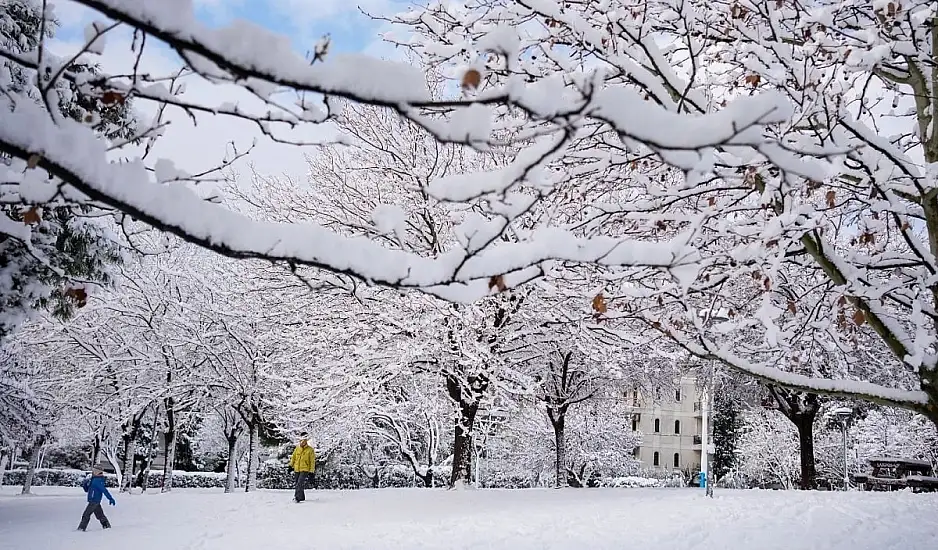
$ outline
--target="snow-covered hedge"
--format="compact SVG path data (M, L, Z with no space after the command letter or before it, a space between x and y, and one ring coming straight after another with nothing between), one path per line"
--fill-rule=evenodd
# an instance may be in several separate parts
M366 469L352 464L324 464L317 467L315 474L308 480L308 487L312 489L331 490L341 490L375 488L407 488L416 486L412 470L405 466L392 466L379 469L376 476L373 468ZM269 489L293 489L295 475L289 465L273 460L262 463L258 472L258 487ZM448 473L437 471L434 480L435 486L440 487L448 484ZM417 478L416 487L423 487L423 482Z
M412 470L404 466L393 466L380 469L375 477L373 469L366 469L350 464L320 466L308 482L308 488L323 490L344 490L374 488L407 488L416 486ZM292 489L294 485L294 475L290 467L274 459L261 464L258 473L258 487L264 489ZM681 487L683 483L679 476L657 479L640 475L598 479L596 486L625 488L638 487ZM88 471L65 469L38 469L34 479L33 486L55 486L78 487L88 475ZM225 473L173 471L173 488L224 488L226 477ZM483 486L488 488L517 489L531 488L544 485L530 478L506 475L500 475L496 472L488 472L483 478ZM5 473L3 480L3 485L23 485L26 469L16 469ZM148 489L159 489L162 485L162 471L151 471L148 480ZM448 472L437 471L434 479L435 487L445 487L448 482ZM112 474L105 474L108 487L117 487L117 477ZM423 482L417 478L416 487L423 487ZM239 486L243 487L243 478Z
M666 480L643 477L631 476L626 476L622 477L612 478L606 481L603 485L608 487L625 488L663 487L667 485L668 481Z
M173 471L172 487L176 488L224 488L227 477L225 473ZM162 487L162 471L151 471L147 482L149 488L158 488Z
M78 487L89 474L87 471L66 469L38 469L33 482L33 486L53 486ZM195 472L173 471L173 488L224 488L226 475L210 472ZM3 478L4 485L22 485L25 479L26 469L16 469L6 472ZM151 471L148 477L148 488L160 488L162 484L162 471ZM112 474L104 474L108 487L117 487L117 477Z
M44 469L37 469L32 485L35 486L52 486L79 487L81 483L90 473L84 470L68 469ZM22 468L6 471L3 477L3 485L22 485L25 481L27 470ZM117 483L116 476L110 475L105 475L108 487L116 487Z

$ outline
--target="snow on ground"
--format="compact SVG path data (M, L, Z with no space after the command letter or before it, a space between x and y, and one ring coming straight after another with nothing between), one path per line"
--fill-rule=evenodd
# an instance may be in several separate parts
M250 550L274 548L307 549L495 549L518 550L538 549L749 550L865 550L933 550L938 548L938 495L777 491L719 491L712 501L696 489L483 490L475 491L411 490L309 491L307 503L293 505L290 492L266 491L226 495L213 490L177 490L170 494L117 495L118 507L105 507L115 528L104 532L93 518L88 533L74 531L85 502L81 489L35 487L36 496L15 496L15 488L7 487L0 494L0 548L7 550L85 550L105 548L129 548L133 550Z

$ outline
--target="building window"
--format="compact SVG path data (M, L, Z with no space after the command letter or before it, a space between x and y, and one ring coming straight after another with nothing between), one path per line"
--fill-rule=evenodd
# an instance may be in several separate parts
M677 469L680 465L680 455L679 453L675 453L673 457L673 466Z
M633 390L633 394L632 399L634 408L639 406L639 393L637 389Z
M657 419L656 417L654 424L654 432L656 433L660 433L660 419Z
M674 425L674 433L679 435L681 433L680 428L680 420L675 420Z
M675 393L675 400L676 402L680 402L681 400L681 390L680 388L676 388Z
M660 465L659 456L659 451L658 453L657 451L653 453L653 466L658 466Z
M641 418L641 415L638 413L632 415L632 431L638 431Z
M633 457L637 459L640 457L640 447L635 447L633 450Z

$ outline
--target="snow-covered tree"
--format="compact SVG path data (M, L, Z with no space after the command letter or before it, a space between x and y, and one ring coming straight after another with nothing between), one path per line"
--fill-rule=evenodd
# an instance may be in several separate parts
M568 427L570 437L567 449L569 460L568 473L570 485L583 487L588 486L594 477L613 477L619 475L631 475L637 470L639 463L632 452L640 442L640 435L631 430L631 418L622 399L607 394L608 399L595 399L586 402L571 415Z
M82 205L26 194L16 197L3 189L4 200L0 201L0 310L0 338L6 336L38 309L48 310L60 318L66 317L85 304L89 285L107 283L112 276L108 265L120 260L119 246L109 228L93 219L91 209ZM34 75L7 57L0 60L6 86L20 94L24 101L44 102L54 117L88 121L92 133L106 139L119 139L127 136L135 123L129 103L104 105L96 98L83 93L67 81L58 82L58 103L51 97L42 98L31 88ZM42 16L45 3L38 0L11 0L0 5L0 43L5 51L21 55L34 51L43 39L53 35L58 23ZM92 64L74 62L66 69L74 74L94 75L97 70ZM0 162L8 169L13 161L8 153L0 154Z
M505 154L484 154L437 141L425 128L386 110L346 103L337 112L336 126L347 136L348 144L322 146L319 155L310 159L311 180L308 186L282 179L256 177L249 192L230 191L266 219L292 222L315 221L344 234L375 239L388 247L433 256L464 247L472 247L475 239L483 246L488 238L477 232L481 223L498 219L494 213L473 211L434 197L429 190L437 179L504 163ZM379 317L356 303L341 304L348 316L366 315L365 325L382 329L384 340L367 339L381 346L379 355L387 355L389 340L404 353L394 364L415 364L436 375L456 409L452 485L472 480L473 424L483 401L501 389L511 374L500 350L511 333L513 320L524 302L524 293L510 292L458 307L427 297L411 297L384 290L354 291L356 298L383 312ZM347 282L292 268L295 275L312 289L333 286L348 288ZM493 289L502 290L505 282L496 276L489 281Z
M849 435L849 444L855 450L854 457L859 463L859 467L865 467L869 459L881 457L897 457L930 461L934 467L938 464L938 431L924 416L897 409L878 407L870 410L861 418L854 422Z
M754 409L744 412L745 424L738 448L740 460L737 470L755 485L780 484L786 488L791 488L798 482L800 475L798 440L794 426L774 411Z
M935 268L938 234L929 222L938 206L929 190L934 186L938 135L932 123L937 84L931 79L936 7L927 0L885 3L825 1L807 4L769 0L660 2L482 2L467 4L436 3L392 19L418 34L396 40L451 77L473 62L486 69L486 85L495 90L508 81L551 82L557 93L576 93L577 74L591 75L603 86L629 89L645 107L629 108L635 121L641 111L730 116L741 98L785 97L776 107L785 119L753 131L763 140L762 156L718 143L711 156L688 153L683 167L673 154L629 132L625 143L605 134L599 123L570 147L581 154L564 156L591 205L584 209L583 231L615 238L639 232L649 240L683 238L699 253L684 279L665 279L645 270L619 273L608 307L623 317L637 317L700 356L714 359L767 381L804 391L863 398L915 410L938 422L938 371L935 352L934 294L925 283ZM848 350L858 338L865 361L848 373L790 372L786 367L812 332L828 350ZM475 44L508 23L519 40L509 54L491 54ZM800 162L776 154L823 153L830 163ZM732 319L709 323L715 313ZM762 335L755 341L745 336L753 329ZM650 296L647 307L633 302ZM796 277L809 284L788 285Z
M799 152L791 152L761 129L788 120L790 111L777 93L736 100L722 112L687 117L646 101L623 82L607 78L602 68L582 72L558 70L532 83L520 69L527 63L529 38L518 34L530 26L514 25L507 19L465 39L466 53L480 51L514 74L499 83L480 74L485 65L459 69L460 88L448 84L439 95L427 85L423 69L359 55L328 53L328 40L320 40L309 59L291 52L288 40L242 20L218 29L199 23L188 0L150 5L126 0L76 0L109 20L90 27L82 51L91 54L105 50L105 37L122 29L136 31L135 49L168 46L180 55L185 75L201 75L217 85L233 84L255 98L255 104L243 107L194 101L167 85L168 75L141 74L132 63L114 75L85 76L60 69L40 40L35 54L2 49L2 57L27 71L52 69L50 81L73 81L80 91L112 103L130 99L200 116L234 117L257 122L258 132L280 141L289 141L288 129L326 124L337 118L336 99L386 108L432 134L434 141L465 146L477 151L518 150L518 154L506 166L436 179L426 192L485 215L462 223L464 232L477 235L438 255L391 249L374 240L349 237L315 224L272 223L251 219L197 195L184 185L201 177L182 174L164 159L111 162L104 139L96 139L86 123L52 117L45 105L20 100L26 92L5 94L0 149L14 159L4 178L6 195L19 200L29 192L49 195L56 189L81 191L74 200L111 209L224 255L311 266L392 287L417 288L450 300L470 301L537 277L545 261L597 262L608 265L640 265L668 271L693 261L685 239L672 239L656 244L636 243L634 238L577 236L570 228L553 226L549 215L530 225L523 220L544 197L571 192L576 180L547 166L564 155L577 138L602 126L608 135L630 144L644 143L671 163L689 170L715 158L715 146L726 144L781 166L784 172L813 177L820 170L804 168ZM137 130L143 140L158 139L160 120ZM297 94L296 102L283 101L282 89ZM40 183L32 181L39 170L53 177ZM572 74L571 85L564 87L564 74ZM60 148L66 134L71 147Z
M390 445L393 451L401 457L425 487L434 487L434 469L442 462L444 449L444 436L448 435L446 403L439 384L435 377L413 373L402 376L396 384L393 379L382 384L381 391L369 405L367 434Z

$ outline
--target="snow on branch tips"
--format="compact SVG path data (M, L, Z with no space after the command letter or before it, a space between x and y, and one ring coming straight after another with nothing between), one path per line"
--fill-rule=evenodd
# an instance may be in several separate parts
M687 270L698 258L690 241L697 218L685 217L685 232L670 239L590 234L568 219L553 215L558 197L569 201L582 176L564 167L588 137L611 131L622 151L649 151L677 169L700 175L712 172L725 149L752 159L764 159L793 176L824 178L825 167L772 138L766 128L786 123L792 111L781 94L769 92L733 100L720 112L684 114L645 100L627 84L610 79L607 69L597 66L565 78L563 70L528 82L519 73L500 80L494 67L468 63L446 77L462 84L453 94L433 92L426 76L428 68L378 60L359 55L331 55L322 43L310 60L294 52L288 39L244 21L213 29L198 21L191 1L77 0L112 23L94 23L86 33L86 44L69 59L58 59L47 51L42 37L29 49L1 48L0 57L11 72L19 75L42 73L38 90L31 90L30 79L4 83L0 109L0 150L14 159L2 170L4 203L89 205L145 224L224 255L308 266L386 286L419 289L452 301L468 302L539 276L548 261ZM194 192L196 184L222 179L222 170L250 151L242 148L203 173L187 174L165 160L149 158L168 123L164 113L178 111L190 116L230 117L256 123L258 138L296 146L353 141L342 134L314 142L297 141L289 132L300 127L315 128L338 120L342 103L385 109L431 137L435 142L514 159L495 173L479 167L426 184L431 195L479 215L465 219L458 242L432 257L394 247L367 236L350 237L318 224L315 218L302 223L258 221ZM497 24L469 40L475 50L506 66L520 69L527 61L524 35L509 24ZM112 74L83 70L85 58L115 46L104 35L132 29L134 64ZM181 77L201 78L213 85L235 86L262 106L258 109L186 97ZM127 126L119 139L100 130L108 109L133 105L155 107L156 119ZM139 69L139 60L155 42L172 48L183 63L172 75L153 75ZM81 93L96 107L83 107L73 116L61 116L55 99ZM13 238L26 239L23 231L3 231Z

